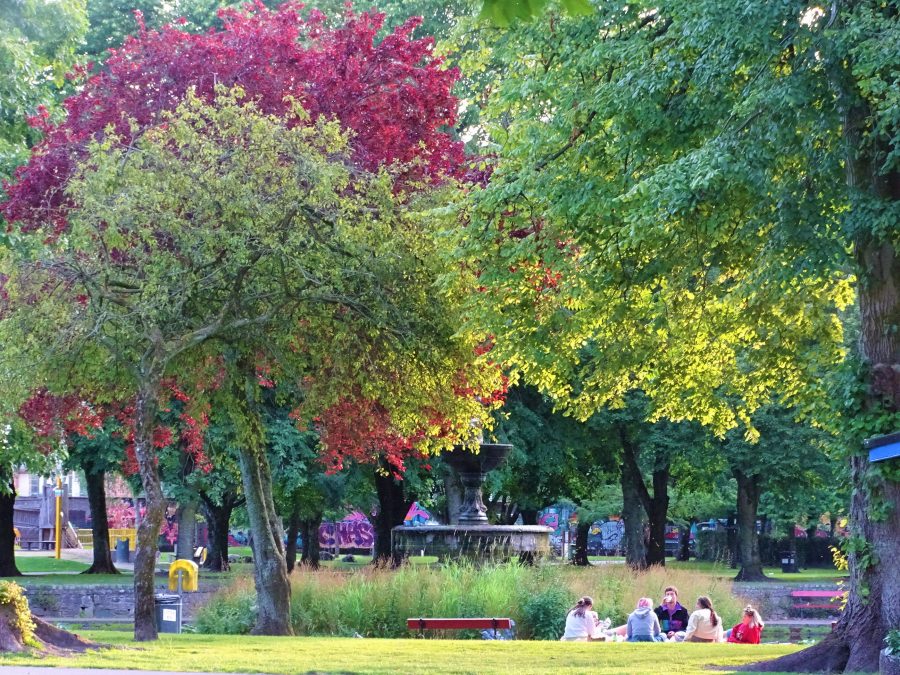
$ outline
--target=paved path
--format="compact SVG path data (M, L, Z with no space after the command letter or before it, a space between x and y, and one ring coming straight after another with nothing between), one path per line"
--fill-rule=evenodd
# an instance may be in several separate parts
M39 667L33 666L0 666L0 675L195 675L187 673L168 671L130 670L116 669L66 668ZM233 673L204 673L204 675L242 675Z

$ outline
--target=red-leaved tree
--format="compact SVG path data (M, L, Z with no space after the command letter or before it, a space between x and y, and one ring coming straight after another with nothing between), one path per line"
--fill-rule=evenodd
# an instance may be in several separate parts
M9 223L52 244L70 227L72 213L82 207L69 191L92 142L114 134L116 149L127 148L165 132L162 115L181 106L189 94L202 104L215 105L220 91L237 87L259 112L281 120L286 128L334 119L351 135L348 160L362 173L390 165L395 195L433 183L455 170L462 160L462 148L444 130L455 122L456 102L450 91L457 75L431 54L431 40L412 39L413 19L376 42L383 16L375 14L349 15L340 28L328 28L322 15L313 11L301 17L301 4L290 2L271 12L260 3L248 10L223 12L224 29L194 36L172 25L159 31L142 30L112 54L100 71L84 77L76 94L65 102L66 119L54 125L42 111L32 120L45 137L6 189L9 198L1 210ZM138 336L142 342L125 353L108 344L103 347L128 367L135 382L134 452L147 500L147 518L141 522L135 566L135 638L156 638L152 598L155 545L165 508L155 456L161 382L174 361L221 332L274 321L275 311L228 300L244 291L248 275L271 259L252 252L242 270L225 249L208 260L193 260L183 251L174 263L190 269L219 270L224 293L215 292L195 301L196 318L177 313L178 330L144 323ZM106 309L88 306L107 301L115 311L135 301L133 282L104 288L91 298L74 287L95 289L101 275L85 274L82 262L102 251L102 263L117 274L131 275L153 248L134 246L139 235L107 231L102 223L90 233L83 258L80 253L54 266L31 265L18 279L18 301L34 302L43 293L53 293L55 302L72 286L69 305L86 307L84 314L102 318ZM261 611L257 629L263 632L290 633L288 604L282 600L273 612ZM283 562L277 559L263 576L278 593L290 595ZM313 296L319 303L344 304L343 309L365 316L363 305L321 292ZM285 224L302 217L317 240L322 213L302 211L299 215L286 213ZM167 232L154 232L154 246L169 254L177 245ZM342 255L347 251L318 241L316 245L329 255ZM274 520L267 503L260 511L261 528ZM193 216L189 205L170 214L189 221ZM85 333L108 330L111 324L105 318ZM222 220L200 217L204 227L222 227ZM280 260L286 266L301 257L298 249ZM291 303L301 304L310 296L291 295ZM287 294L295 292L287 276L283 285ZM128 278L143 284L146 276L139 274ZM268 476L260 476L254 484L267 485ZM122 309L123 321L137 314ZM116 242L111 249L103 239L111 236ZM198 278L204 283L213 278L208 272ZM296 115L297 103L308 114ZM278 242L290 236L282 230ZM257 293L257 301L271 298Z

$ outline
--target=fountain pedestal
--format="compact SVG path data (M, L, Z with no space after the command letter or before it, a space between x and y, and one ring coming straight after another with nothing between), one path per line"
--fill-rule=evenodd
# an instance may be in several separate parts
M456 471L465 490L458 525L416 526L399 526L392 529L392 546L395 554L405 557L420 555L438 556L439 560L466 559L477 562L492 561L499 562L525 554L533 558L548 554L550 550L549 537L552 529L540 526L499 526L489 525L482 497L482 488L486 474L504 461L512 446L503 444L481 444L478 454L459 446L441 456Z

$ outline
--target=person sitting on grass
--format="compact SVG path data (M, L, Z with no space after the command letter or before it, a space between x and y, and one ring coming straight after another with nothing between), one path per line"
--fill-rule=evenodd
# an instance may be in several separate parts
M666 638L662 635L659 620L654 612L652 598L640 598L637 604L637 608L629 616L626 625L626 641L631 642L656 642L665 641Z
M663 600L661 605L655 609L655 613L659 620L662 631L669 640L674 639L677 633L685 631L689 620L689 612L678 601L678 589L672 585L665 588Z
M589 641L593 639L599 639L601 635L597 613L593 611L593 600L588 596L583 596L567 614L565 632L560 641Z
M723 630L721 618L717 616L710 599L705 596L700 596L697 601L696 609L689 618L687 630L683 641L692 642L721 642L723 638Z
M759 644L761 640L761 632L764 627L763 621L758 611L753 607L749 605L744 608L743 613L742 622L727 631L725 635L727 642L731 643L752 644Z

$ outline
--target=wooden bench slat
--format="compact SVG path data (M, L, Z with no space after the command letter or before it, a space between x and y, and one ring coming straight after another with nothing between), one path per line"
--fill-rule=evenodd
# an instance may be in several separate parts
M511 629L511 619L507 618L409 618L406 623L409 630L453 630L476 629Z
M837 598L843 596L843 591L836 590L832 591L826 590L811 590L805 591L802 590L798 591L793 591L789 594L794 598Z

